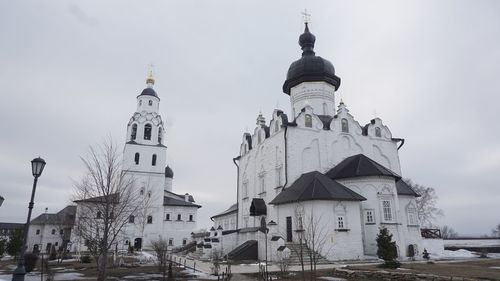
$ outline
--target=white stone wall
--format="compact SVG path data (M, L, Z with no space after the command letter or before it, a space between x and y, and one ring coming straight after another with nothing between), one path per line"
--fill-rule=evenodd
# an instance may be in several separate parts
M46 248L48 244L54 245L57 250L63 243L62 235L60 234L61 226L57 225L49 224L30 224L28 233L27 246L27 251L32 252L35 245L38 245L40 251L44 253L46 252ZM40 232L37 235L37 229Z
M322 121L313 114L322 114L310 106L306 106L303 112L299 112L296 119L297 127L287 127L287 165L288 177L287 186L291 185L302 174L314 170L326 172L347 157L362 153L395 172L401 174L396 142L392 140L392 134L378 117L368 127L368 136L363 135L361 126L348 112L347 108L341 104L337 113L338 117L333 119L330 125L330 130L324 130ZM281 187L285 182L285 169L284 128L280 127L281 121L276 110L270 123L270 137L266 139L264 129L257 126L252 136L252 150L244 149L249 146L244 137L240 150L242 154L239 163L240 167L239 180L239 205L240 209L238 222L240 227L251 226L257 226L259 222L253 218L249 217L248 212L252 198L263 198L266 203L271 201L281 191ZM306 128L304 119L306 114L310 114L312 118L312 128ZM342 118L348 121L349 132L342 132L341 127ZM268 209L268 220L275 220L275 215L272 207ZM375 127L380 128L381 137L375 136Z
M417 251L421 252L421 238L419 226L409 224L407 211L409 206L415 206L415 198L411 196L398 196L396 189L394 178L388 177L367 177L363 178L338 180L338 181L368 200L361 202L361 209L363 228L363 236L365 255L376 256L377 249L376 237L381 227L387 228L393 236L393 240L397 242L398 249L399 254L402 258L407 256L408 245L412 244L417 246ZM382 200L387 200L391 201L392 221L385 221L382 205ZM367 222L367 211L372 211L373 222Z
M216 229L220 226L222 226L223 230L232 230L236 229L236 226L237 212L233 212L233 213L228 214L214 218L213 219L213 225Z
M361 227L359 202L355 201L308 201L303 203L285 204L277 206L279 232L282 237L286 238L286 217L292 217L292 226L293 232L292 236L294 243L299 241L297 229L300 229L298 220L298 217L302 217L302 225L306 232L310 231L312 226L317 225L317 231L321 230L322 234L317 236L316 239L326 239L325 245L321 250L320 254L328 259L333 260L363 259L363 250L363 244ZM337 216L344 216L344 229L340 229L337 224Z

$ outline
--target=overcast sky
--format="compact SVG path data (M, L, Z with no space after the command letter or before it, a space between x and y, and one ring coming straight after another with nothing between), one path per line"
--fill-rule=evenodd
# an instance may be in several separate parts
M144 87L148 64L155 64L156 90L161 99L160 112L167 125L168 162L174 171L174 192L194 194L197 203L201 204L199 227L210 225L208 217L226 208L236 200L236 169L231 159L238 154L242 134L246 129L253 130L259 110L269 120L276 105L289 113L290 100L281 90L289 64L301 55L297 40L303 29L301 13L306 7L312 15L311 30L316 36L316 54L332 61L342 82L336 98L341 96L355 118L363 125L377 115L391 129L393 136L407 139L400 153L403 176L436 189L445 216L440 223L449 225L462 234L487 234L500 220L500 128L499 124L500 82L500 1L237 1L119 1L0 1L0 194L6 198L0 210L0 222L23 222L26 216L32 181L30 160L39 155L48 162L38 186L34 212L35 217L48 207L50 212L57 212L67 204L73 191L72 179L77 179L84 169L79 157L85 155L89 146L100 142L110 134L120 146L124 143L127 123L136 108L136 97Z

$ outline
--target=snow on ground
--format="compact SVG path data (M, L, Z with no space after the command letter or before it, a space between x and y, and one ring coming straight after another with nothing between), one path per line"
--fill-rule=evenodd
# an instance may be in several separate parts
M476 258L479 256L473 252L467 250L461 249L458 250L454 251L448 250L444 250L444 254L432 254L429 256L433 259L461 259Z
M181 272L184 274L190 275L192 276L196 276L197 278L201 278L211 280L218 280L218 277L213 275L210 275L206 273L197 271L195 272L191 271L193 270L186 269Z
M157 258L154 255L144 251L140 252L136 252L137 255L140 263L152 263L157 262Z
M336 277L320 277L318 278L322 280L335 281L347 281L347 279L340 278Z
M54 280L64 280L87 279L85 278L83 278L83 274L74 272L70 272L66 273L56 273L54 276ZM89 279L91 279L92 278L87 278Z

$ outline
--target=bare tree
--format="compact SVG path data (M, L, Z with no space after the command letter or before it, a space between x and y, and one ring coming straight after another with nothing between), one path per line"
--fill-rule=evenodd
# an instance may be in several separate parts
M99 145L91 146L87 156L81 158L86 168L85 174L80 181L75 182L75 202L78 203L76 223L78 235L85 241L89 249L97 258L98 268L98 275L97 280L101 281L106 280L107 275L108 255L113 245L121 239L120 235L130 216L138 210L137 194L133 178L122 172L120 156L117 149L111 138Z
M442 238L455 238L459 235L458 234L452 227L445 225L441 228L441 234Z
M417 193L422 196L416 198L416 200L418 217L421 225L427 227L431 227L437 218L443 216L443 210L436 207L438 197L433 187L427 187L413 182L409 179L404 179L405 182Z
M159 268L162 273L163 277L163 280L166 280L167 259L168 245L168 241L161 237L156 240L152 240L151 242L151 246L155 253L157 257L159 265Z
M500 237L500 223L493 229L492 230L492 236L495 237Z
M308 249L307 253L309 257L310 263L310 280L315 280L318 260L321 258L320 253L324 253L326 244L329 234L328 228L326 223L322 222L322 215L317 216L312 210L310 214L306 214L305 219L305 225L304 242Z

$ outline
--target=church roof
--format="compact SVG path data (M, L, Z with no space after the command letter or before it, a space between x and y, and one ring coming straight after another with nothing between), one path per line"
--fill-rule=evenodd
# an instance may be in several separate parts
M325 174L327 176L332 179L351 178L357 177L374 176L386 176L393 177L397 179L402 177L386 168L373 160L362 154L358 154L353 156L352 156L345 159Z
M34 224L56 224L71 225L74 223L76 211L76 206L67 206L57 213L53 213L49 214L48 213L42 214L38 216L29 223Z
M330 130L330 124L333 119L333 117L328 115L315 115L322 121L323 125L323 129L326 130Z
M139 96L153 96L157 98L159 98L157 94L153 88L148 87L144 89Z
M400 180L396 182L396 187L398 196L399 195L407 195L416 197L420 197L421 195L414 191L412 187L407 184L403 179L400 179Z
M173 206L190 207L194 207L201 208L201 206L188 201L187 203L185 200L181 200L170 197L165 196L163 205L166 206Z
M228 209L218 214L211 217L211 221L212 220L215 218L230 214L232 213L236 213L238 210L238 204L236 203L232 205L231 205Z
M269 204L282 204L294 202L314 200L363 201L367 199L341 184L333 180L317 171L307 173L303 174L290 186L277 195Z
M329 61L319 56L316 56L314 51L315 37L309 30L308 23L306 23L304 33L299 38L299 44L303 52L301 58L290 65L287 75L287 78L283 85L283 92L290 95L291 88L296 86L304 82L323 81L333 85L337 90L340 85L340 78L335 75L335 70L333 64Z
M165 171L165 177L168 178L173 178L174 174L172 169L168 166L166 166Z

